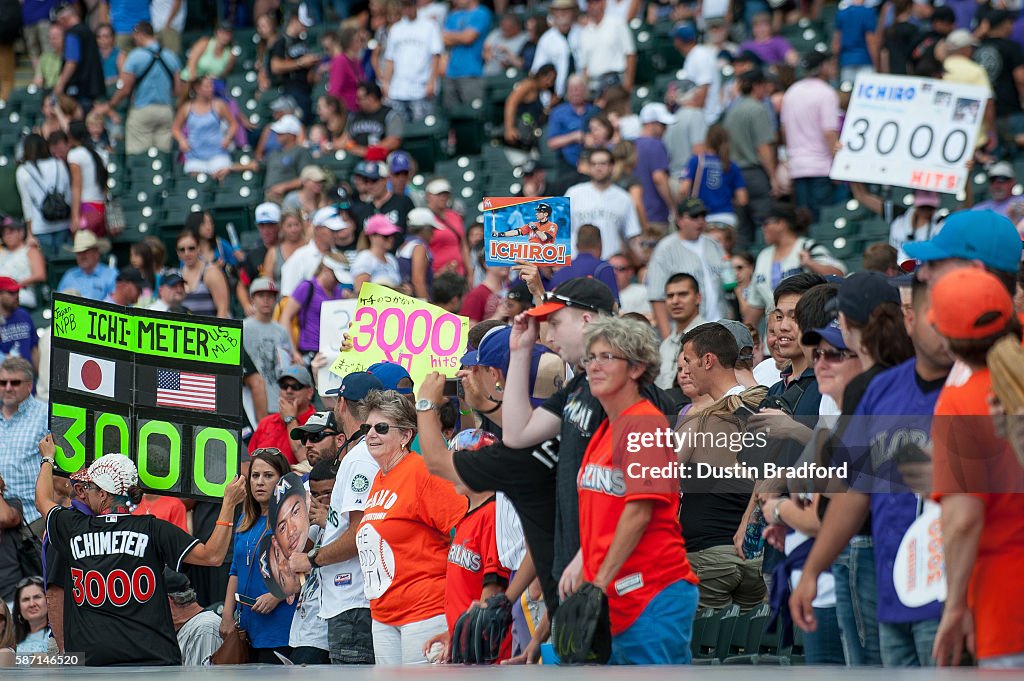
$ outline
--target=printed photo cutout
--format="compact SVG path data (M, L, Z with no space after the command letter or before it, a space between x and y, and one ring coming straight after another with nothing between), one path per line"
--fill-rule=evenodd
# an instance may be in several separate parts
M288 558L273 535L268 534L261 539L257 549L260 573L267 589L274 597L291 603L301 589L303 576L293 572L289 569Z
M571 264L571 227L569 199L565 197L550 197L526 199L521 197L484 198L483 211L486 265L491 266L510 266L519 263L530 263L542 266L565 266Z
M309 498L300 475L294 473L289 473L281 478L275 487L269 503L268 512L268 522L274 541L270 546L268 564L272 578L276 579L280 592L290 597L298 592L304 579L299 575L288 570L288 561L293 554L305 551L310 529L309 516ZM279 578L274 576L274 567L278 564L284 568L284 575ZM267 587L273 593L272 585L267 582Z

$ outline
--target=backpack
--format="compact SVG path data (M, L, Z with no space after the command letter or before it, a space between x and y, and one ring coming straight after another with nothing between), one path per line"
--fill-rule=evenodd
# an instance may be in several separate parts
M71 212L70 206L62 193L57 190L57 184L59 181L59 173L53 187L45 193L42 201L37 207L43 219L49 222L60 222L69 219ZM45 189L45 184L36 164L30 164L34 168L38 184Z

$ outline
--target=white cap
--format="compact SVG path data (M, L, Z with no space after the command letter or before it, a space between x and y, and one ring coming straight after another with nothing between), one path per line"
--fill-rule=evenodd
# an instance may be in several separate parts
M673 123L675 119L669 111L665 104L658 102L652 102L645 105L641 110L639 116L641 124L645 124L657 122L665 125L669 125Z
M437 229L441 228L432 211L426 208L415 208L408 213L407 218L407 224L411 227L429 226Z
M307 28L311 28L316 24L306 4L304 2L299 5L299 7L297 11L299 20L302 25Z
M345 284L352 285L354 281L346 265L332 256L328 255L323 258L321 262L333 272L339 284Z
M117 453L111 453L105 455L93 462L88 471L88 480L101 489L113 495L126 496L129 488L138 484L138 474L136 466L127 456Z
M967 29L956 29L949 34L944 40L947 50L952 51L958 50L970 46L978 46L979 42Z
M336 208L332 206L327 206L316 211L313 216L311 221L314 227L325 227L335 232L340 231L349 227L345 220L340 217Z
M281 210L277 203L270 202L265 202L257 206L255 210L255 220L257 224L272 223L279 223L281 219Z
M431 195L436 195L444 193L451 193L452 189L451 184L445 178L440 178L430 181L425 188L425 193Z
M271 126L271 130L278 135L285 134L297 135L301 134L302 128L301 124L298 118L291 114L287 114L280 119L274 122Z

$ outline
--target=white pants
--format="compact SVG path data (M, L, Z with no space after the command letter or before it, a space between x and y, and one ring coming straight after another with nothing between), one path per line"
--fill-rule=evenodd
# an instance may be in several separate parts
M375 663L379 665L424 664L428 662L423 653L423 647L426 641L447 630L447 622L444 613L428 619L399 626L393 626L373 621L372 629Z

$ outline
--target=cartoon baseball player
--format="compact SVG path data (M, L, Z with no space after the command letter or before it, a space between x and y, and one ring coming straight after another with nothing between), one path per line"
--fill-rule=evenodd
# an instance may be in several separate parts
M558 224L550 220L552 210L550 205L545 203L538 203L535 209L536 222L526 223L523 227L502 232L493 232L491 237L509 237L529 235L529 242L543 244L553 243L558 233Z

